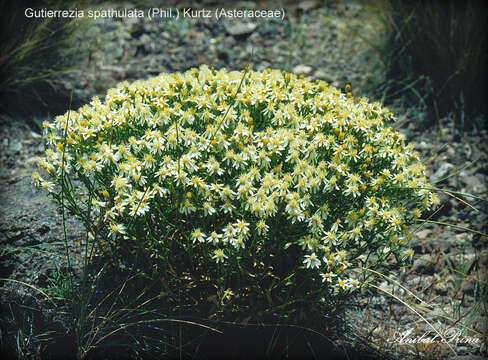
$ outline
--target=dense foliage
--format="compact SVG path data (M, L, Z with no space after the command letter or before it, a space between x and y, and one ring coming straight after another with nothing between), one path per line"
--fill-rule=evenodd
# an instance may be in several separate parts
M457 128L470 129L474 126L484 127L483 120L476 122L475 116L487 113L486 98L488 91L486 83L488 64L488 21L486 15L487 8L485 2L476 0L462 1L433 1L423 0L409 1L389 0L391 15L386 22L389 33L389 37L382 52L387 68L386 80L379 89L390 100L399 95L404 96L414 105L421 105L428 111L431 120L436 120L451 113L455 115Z
M379 106L343 93L321 81L314 82L275 70L260 72L217 71L204 66L181 74L164 74L146 81L123 83L108 92L104 102L95 97L90 104L44 124L48 149L39 163L47 177L34 172L34 180L51 194L54 200L84 220L93 242L114 259L119 259L140 269L153 279L159 279L170 303L179 308L206 306L210 314L229 312L289 317L318 310L327 315L337 311L351 295L367 284L372 273L366 269L384 271L403 262L413 253L406 245L410 237L408 227L438 200L427 188L424 170L411 146L405 144L403 136L387 125L393 114Z
M54 0L33 1L29 0L15 1L0 0L0 97L9 100L0 102L0 112L15 115L35 115L51 113L62 113L70 103L70 92L65 84L66 73L75 71L79 64L86 59L86 48L90 43L90 39L82 39L81 31L89 24L89 20L73 18L27 17L24 11L28 8L35 8L39 7L70 9L66 2ZM73 103L83 104L75 96ZM77 5L85 6L85 0Z

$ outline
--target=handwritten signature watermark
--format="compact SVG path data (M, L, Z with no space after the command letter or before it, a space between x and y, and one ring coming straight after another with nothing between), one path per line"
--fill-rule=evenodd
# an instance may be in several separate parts
M413 328L407 329L409 330L395 332L391 337L386 340L390 343L403 344L415 344L438 343L445 343L447 344L481 346L482 342L480 337L464 334L459 329L453 328L437 331L439 332L429 331L420 332Z

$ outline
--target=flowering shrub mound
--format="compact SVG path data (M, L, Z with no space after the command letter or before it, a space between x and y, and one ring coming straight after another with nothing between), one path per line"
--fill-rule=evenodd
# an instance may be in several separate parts
M39 163L50 180L44 180L39 173L34 173L34 180L74 214L83 218L93 241L110 254L145 269L153 277L159 277L169 297L186 288L186 301L194 304L209 303L218 310L229 309L235 311L258 307L263 313L289 315L301 306L331 313L366 283L373 273L365 269L383 270L403 261L413 252L405 247L410 236L408 226L438 200L426 187L424 170L411 146L406 146L403 137L386 125L393 115L379 106L343 93L321 81L314 82L275 70L237 72L217 71L204 66L181 74L164 74L146 81L119 84L117 88L109 90L104 103L95 97L90 104L44 124L49 149Z

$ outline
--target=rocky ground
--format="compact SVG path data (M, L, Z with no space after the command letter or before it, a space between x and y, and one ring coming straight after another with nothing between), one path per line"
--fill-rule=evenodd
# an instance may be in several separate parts
M344 343L359 339L397 358L453 358L475 359L487 354L486 271L488 256L486 241L488 207L486 202L459 193L486 197L488 172L488 136L486 131L456 135L448 118L436 128L421 129L414 110L398 106L393 108L399 119L398 128L421 154L429 170L429 178L440 188L451 192L440 192L443 207L430 218L438 224L426 224L418 228L412 241L416 254L411 265L399 272L391 281L385 279L377 288L365 292L346 316L350 334ZM74 88L75 96L86 97L101 95L120 81L142 79L164 72L183 71L200 64L239 69L250 63L254 69L277 68L325 80L340 88L350 82L354 95L368 95L372 84L383 75L377 54L354 34L379 39L378 23L371 15L371 10L356 2L332 2L326 7L318 1L303 1L295 5L287 5L285 20L262 20L252 23L207 19L150 21L144 20L102 21L92 26L86 36L96 43L83 65L81 72L71 76L67 85ZM70 265L67 261L62 215L42 192L33 188L30 178L36 158L45 150L39 133L21 121L3 119L1 125L0 168L0 295L2 306L3 339L15 339L16 351L30 358L39 358L47 351L41 345L67 331L61 315L65 309L56 301L57 290L68 266L79 271L82 257L80 243L85 235L79 222L71 218L66 221L66 238L71 250ZM429 343L407 340L436 336L434 328L450 341L448 345L439 340ZM268 6L243 1L237 6ZM52 333L38 333L48 323ZM474 342L467 345L462 339Z

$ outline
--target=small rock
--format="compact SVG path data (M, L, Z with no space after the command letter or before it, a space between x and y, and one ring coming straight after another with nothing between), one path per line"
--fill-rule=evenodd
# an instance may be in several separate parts
M435 145L434 145L430 143L424 142L426 141L422 141L419 143L412 142L413 146L417 149L422 150L430 150L434 149Z
M465 155L468 159L471 158L472 152L473 154L472 146L467 142L463 144L463 151Z
M486 193L487 189L486 183L487 181L486 177L481 174L478 173L473 176L464 176L462 177L462 181L465 185L466 183L467 191L469 192L478 194L485 193Z
M26 158L25 162L24 162L27 167L32 167L36 165L37 161L38 158L36 157L31 157L27 159Z
M463 246L463 247L472 242L473 236L473 234L471 233L459 233L461 234L456 234L454 238L454 243L458 246ZM473 254L472 253L469 257L467 254L467 260L473 260L475 255Z
M300 75L309 75L313 70L313 68L307 65L301 64L300 64L296 66L292 69L293 73Z
M314 74L314 78L317 79L323 80L327 82L333 82L334 80L334 76L321 69L318 69Z
M271 26L266 26L259 29L259 34L263 37L271 37L276 30Z
M417 253L431 253L435 249L442 250L449 253L449 250L457 245L456 240L454 236L450 236L442 237L440 234L436 233L429 229L425 229L415 233L410 243L410 247Z
M384 281L380 284L379 288L385 292L390 293L394 292L393 291L393 287L389 282L385 281Z
M482 266L486 268L488 265L488 250L484 249L486 250L482 250L479 255L479 260Z
M450 261L457 265L470 266L476 261L476 254L474 253L467 253L465 254L459 253L449 257Z
M297 7L297 9L302 11L305 12L318 8L320 6L321 2L317 0L303 0L305 1L300 1Z
M115 47L111 50L110 50L115 59L121 59L124 53L124 48L122 46L119 46Z
M474 321L473 323L474 325L474 329L480 333L484 334L485 333L488 331L488 317L484 316L477 316Z
M154 42L148 34L143 34L140 38L139 40L140 44L139 46L141 46L145 54L148 54L154 51Z
M106 71L115 73L119 74L124 72L125 71L123 67L118 65L105 65L100 67L100 68L102 71Z
M463 281L461 287L462 292L466 294L467 295L471 295L471 297L474 293L474 291L475 287L473 281L471 281L468 279L467 279Z
M456 151L453 146L449 145L448 145L446 150L447 154L450 158L452 158L456 155Z
M218 48L220 49L217 49L217 55L218 59L224 61L222 62L228 63L230 60L230 55L228 50L222 48Z
M43 136L33 131L31 131L30 134L31 137L37 139L43 138L41 137Z
M132 38L138 38L142 35L143 35L145 31L144 26L142 22L135 22L137 23L133 23L130 29L130 34Z
M269 63L270 62L264 61L260 63L259 63L256 68L259 71L264 71L266 69L271 67L271 64Z
M117 22L113 21L104 21L99 23L100 32L105 33L107 33L118 30L119 26Z
M0 179L9 179L10 177L10 172L9 170L2 167L0 169Z
M454 168L454 165L453 165L449 163L442 163L435 173L430 176L430 180L433 182L435 182L449 175L450 170Z
M16 152L20 152L22 149L22 143L19 141L14 141L9 144L9 150L15 153Z
M13 184L17 182L27 175L28 175L28 171L25 169L13 169L11 173L9 178L8 181L9 184Z
M189 35L190 38L195 39L201 39L205 37L205 33L200 31L192 31Z
M433 260L430 254L424 254L419 258L414 261L412 268L413 271L417 273L426 274L431 275L435 273L436 269L436 264Z
M423 229L425 230L421 230L415 233L414 236L420 240L424 240L428 238L432 233L432 230L428 229Z
M449 288L445 282L436 282L434 285L434 290L437 294L442 295L446 295L448 292Z
M238 37L242 36L249 35L257 28L257 24L248 22L227 22L223 25L225 29L230 35Z
M17 231L13 232L7 233L6 240L8 242L13 242L21 238L24 234L20 231Z
M50 231L50 228L48 224L47 223L43 223L39 225L39 227L35 231L41 235L43 235Z

